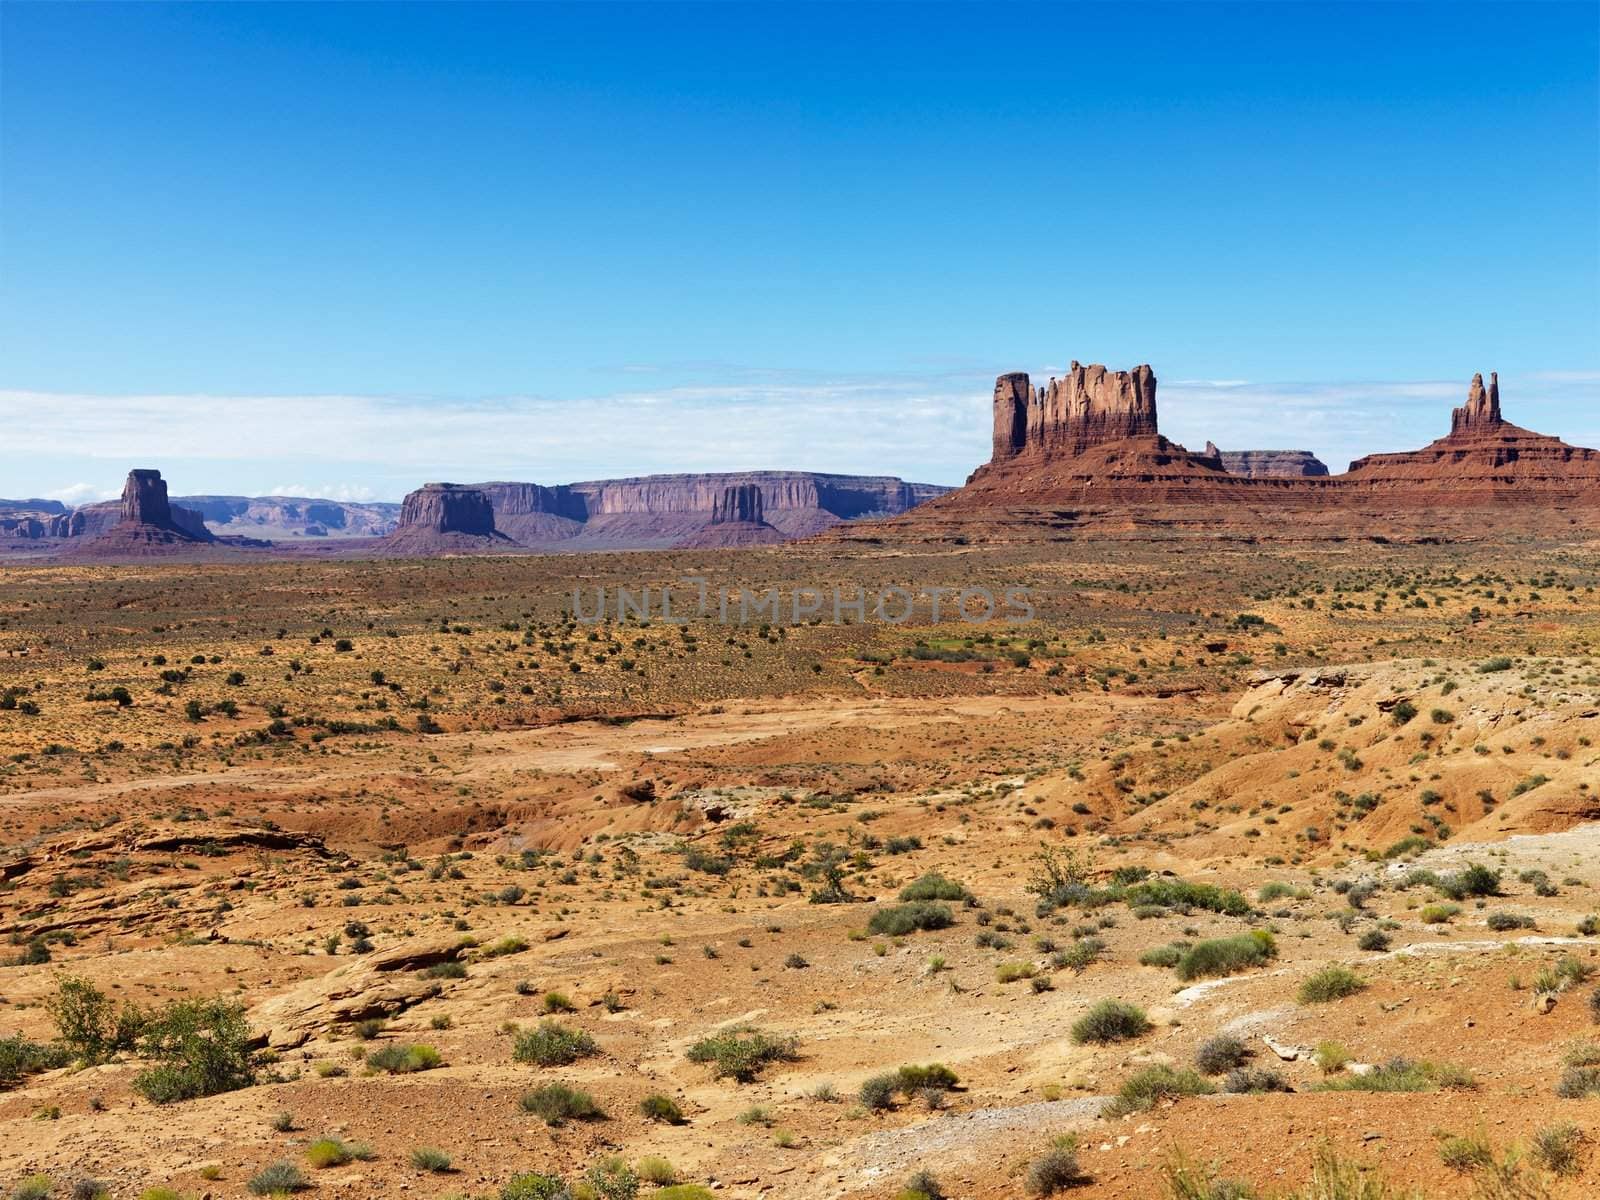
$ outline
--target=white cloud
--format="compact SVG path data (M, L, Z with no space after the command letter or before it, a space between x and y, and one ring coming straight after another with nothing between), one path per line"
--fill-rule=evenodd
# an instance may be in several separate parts
M96 501L110 499L121 494L118 490L107 489L93 484L80 482L44 492L43 498L58 500L70 506L75 506Z

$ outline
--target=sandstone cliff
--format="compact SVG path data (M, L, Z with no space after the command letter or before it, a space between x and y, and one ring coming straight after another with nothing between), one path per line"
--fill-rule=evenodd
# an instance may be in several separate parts
M131 469L119 501L93 506L101 518L96 521L68 521L62 526L70 532L75 524L79 530L71 552L88 557L117 558L167 554L209 545L215 541L196 512L171 505L166 484L157 469ZM115 511L116 519L107 525L104 518Z
M1034 390L1026 373L1012 373L998 377L994 395L994 461L1023 456L1081 454L1089 447L1123 439L1157 435L1156 377L1148 364L1115 373L1098 364L1085 367L1074 361L1062 379L1051 378L1047 386Z
M764 520L763 492L758 484L746 483L727 486L714 503L709 524L703 530L679 543L687 547L729 547L784 542L784 534Z
M1224 469L1230 474L1255 478L1295 478L1326 477L1330 471L1312 452L1303 450L1264 450L1222 451L1208 440L1205 452L1207 456L1219 458Z

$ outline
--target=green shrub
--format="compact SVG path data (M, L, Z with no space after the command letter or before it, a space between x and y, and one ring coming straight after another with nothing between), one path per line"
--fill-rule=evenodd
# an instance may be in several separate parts
M26 1076L65 1066L71 1061L72 1057L65 1048L31 1041L17 1035L9 1038L0 1038L0 1091L8 1090L18 1085Z
M1443 1090L1463 1090L1473 1088L1475 1084L1469 1072L1449 1064L1437 1064L1429 1061L1395 1058L1364 1074L1346 1075L1319 1084L1319 1090L1391 1093L1425 1092Z
M1565 1099L1578 1099L1593 1095L1600 1095L1600 1066L1569 1066L1565 1069L1556 1086L1555 1091L1558 1096Z
M1176 966L1187 948L1185 944L1174 943L1150 948L1142 953L1139 959L1141 965L1169 968Z
M197 999L172 1002L145 1022L139 1043L140 1053L159 1064L135 1075L132 1086L153 1103L165 1103L213 1095L249 1086L255 1079L250 1031L241 1005L221 999Z
M442 1058L434 1047L423 1044L390 1044L368 1054L364 1060L371 1069L391 1074L408 1074L436 1068L442 1064Z
M1277 947L1272 934L1265 930L1254 930L1245 934L1198 942L1182 954L1176 966L1179 979L1186 980L1226 976L1264 963L1277 956Z
M528 1173L514 1176L500 1190L500 1200L567 1200L571 1195L564 1180L559 1176L552 1176L536 1173Z
M271 1196L302 1191L311 1186L303 1173L293 1162L282 1160L268 1166L250 1178L246 1186L253 1195Z
M644 1098L639 1105L640 1111L648 1120L675 1125L684 1123L684 1117L680 1107L670 1097L656 1092Z
M798 1039L791 1035L774 1035L746 1026L738 1026L700 1040L690 1047L686 1055L692 1062L713 1064L713 1078L733 1077L737 1082L751 1082L765 1066L776 1061L792 1061L798 1057Z
M1140 1069L1124 1083L1117 1094L1105 1107L1105 1116L1114 1117L1147 1110L1163 1099L1210 1094L1215 1090L1201 1075L1191 1070L1180 1071L1165 1065L1156 1065Z
M452 1160L448 1154L438 1149L430 1147L418 1147L411 1152L410 1159L412 1166L420 1170L440 1174L447 1173L451 1170Z
M45 1001L45 1006L56 1026L59 1040L73 1057L92 1065L104 1062L117 1053L133 1049L145 1020L143 1013L134 1005L119 1006L90 982L78 977L67 976L59 980L56 993Z
M1298 999L1300 1004L1325 1003L1355 994L1367 986L1363 980L1347 967L1335 964L1320 969L1302 983L1298 993Z
M954 922L954 915L946 904L918 901L881 908L873 913L868 923L868 932L875 935L896 936L906 935L919 930L934 930L950 927Z
M1042 1155L1031 1162L1025 1176L1025 1190L1029 1196L1047 1197L1081 1183L1085 1178L1078 1161L1076 1140L1071 1134L1056 1139Z
M883 1073L868 1078L861 1085L858 1091L858 1099L862 1106L871 1111L885 1110L892 1107L898 1090L898 1077L893 1073Z
M1584 1134L1577 1126L1568 1122L1563 1122L1544 1127L1535 1132L1530 1143L1530 1153L1535 1163L1559 1176L1568 1176L1576 1174L1579 1167Z
M598 1048L593 1038L586 1031L551 1020L543 1020L536 1028L519 1031L514 1038L513 1060L547 1067L568 1065L580 1059L598 1053Z
M1223 1090L1231 1094L1253 1094L1290 1091L1289 1085L1279 1073L1270 1069L1242 1066L1234 1069L1227 1074L1223 1082Z
M641 1180L659 1186L670 1185L676 1181L676 1171L669 1161L658 1156L647 1156L640 1159L635 1170Z
M551 1127L560 1126L570 1119L587 1119L599 1117L602 1113L589 1093L558 1083L550 1083L537 1088L523 1095L519 1103L523 1110L540 1117Z
M1420 911L1419 918L1424 924L1438 924L1445 923L1461 913L1461 909L1459 905L1452 903L1437 903L1424 906Z
M1465 898L1495 896L1500 894L1501 872L1478 864L1470 864L1462 870L1440 878L1437 887L1453 900L1461 900Z
M344 1165L352 1161L356 1156L355 1148L336 1137L326 1136L313 1140L307 1147L304 1155L311 1166L318 1169L324 1169Z
M965 901L971 898L969 891L962 885L945 877L937 871L930 871L901 890L898 897L902 902L923 901Z
M1071 1029L1072 1040L1077 1044L1090 1043L1104 1044L1123 1041L1142 1035L1152 1027L1143 1010L1132 1004L1117 999L1106 999L1096 1003L1088 1012L1074 1023Z
M1206 1075L1221 1074L1245 1064L1251 1054L1241 1038L1225 1034L1214 1036L1203 1041L1197 1048L1195 1056L1196 1067Z
M716 1194L703 1185L693 1184L677 1184L658 1189L650 1194L649 1200L716 1200Z
M1357 943L1358 948L1364 951L1375 952L1386 952L1391 946L1391 937L1381 929L1369 929L1362 934Z
M1490 1164L1494 1157L1492 1149L1482 1134L1461 1136L1445 1134L1440 1137L1439 1153L1442 1163L1451 1169L1464 1173L1470 1173Z

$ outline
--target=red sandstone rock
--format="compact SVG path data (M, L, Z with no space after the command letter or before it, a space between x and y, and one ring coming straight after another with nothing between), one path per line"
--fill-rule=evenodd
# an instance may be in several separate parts
M1324 477L1329 475L1328 467L1311 452L1303 450L1267 450L1221 451L1208 440L1204 455L1219 458L1223 468L1231 474L1255 478L1279 478Z
M381 540L380 553L393 556L426 556L435 554L501 552L515 548L515 542L496 529L493 509L487 496L479 489L448 483L428 483L404 497L398 526L394 532Z
M714 503L709 525L703 530L679 543L685 547L726 547L776 543L786 540L780 531L765 521L762 490L758 484L745 483L726 487Z

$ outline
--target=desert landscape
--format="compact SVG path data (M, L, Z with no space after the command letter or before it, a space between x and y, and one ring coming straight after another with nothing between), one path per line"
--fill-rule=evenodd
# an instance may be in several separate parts
M1600 1179L1600 876L1600 558L1593 454L1509 425L1480 379L1440 444L1335 476L1241 476L1157 433L1154 379L1094 368L1046 396L1003 376L996 389L996 456L967 486L892 517L850 521L794 541L571 555L533 555L499 532L483 490L431 484L411 497L384 556L307 557L198 540L174 520L159 476L138 471L98 549L19 564L0 579L4 970L0 1171L20 1195L235 1196L293 1193L502 1197L914 1197L1589 1196ZM619 619L603 597L699 580L779 598L760 624L724 620L714 604ZM812 588L874 595L898 586L917 597L910 620L793 619L792 599ZM1027 616L976 623L928 602L931 590L1027 594ZM750 485L717 504L718 526L761 526L762 492Z

